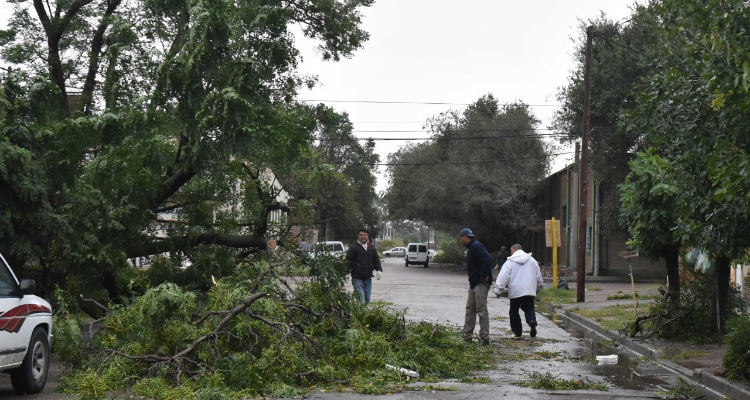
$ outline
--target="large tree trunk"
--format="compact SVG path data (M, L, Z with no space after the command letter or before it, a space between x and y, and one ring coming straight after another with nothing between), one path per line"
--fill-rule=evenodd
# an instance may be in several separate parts
M728 315L728 300L730 269L730 261L726 256L721 256L716 259L714 267L715 273L715 289L716 287L714 298L716 318L715 321L715 327L718 333L725 334L726 322Z
M665 260L665 264L668 283L669 294L672 300L676 302L679 297L680 284L679 267L679 248L676 246L671 246L665 249L663 256Z

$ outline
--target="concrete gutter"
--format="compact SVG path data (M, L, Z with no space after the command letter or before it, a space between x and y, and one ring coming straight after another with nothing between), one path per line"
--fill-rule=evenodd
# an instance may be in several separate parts
M567 310L557 310L558 315L567 321L574 323L582 328L593 332L622 346L628 350L652 361L669 371L687 380L694 382L705 394L737 400L750 399L750 390L743 386L729 381L725 378L713 375L710 371L686 368L670 361L659 359L658 351L642 343L623 336L617 332L606 329L594 321Z

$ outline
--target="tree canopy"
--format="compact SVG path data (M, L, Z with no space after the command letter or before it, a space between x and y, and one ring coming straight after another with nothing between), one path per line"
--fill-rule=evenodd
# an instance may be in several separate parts
M534 130L538 122L527 105L520 103L502 105L491 95L485 95L472 104L462 113L451 111L443 113L428 121L428 126L433 133L433 141L407 146L389 157L390 186L385 198L392 219L414 219L423 221L433 227L457 234L460 228L468 226L491 248L518 239L518 234L539 219L528 202L530 191L545 174L548 157L543 142Z
M371 139L361 144L352 132L353 127L346 113L341 114L326 106L320 105L316 109L317 123L313 145L310 153L302 157L298 162L291 164L285 179L289 189L295 198L313 200L315 206L313 223L319 230L319 238L327 236L337 240L349 241L354 239L359 228L368 228L372 237L377 236L378 213L376 209L375 177L373 171L380 158L374 151L374 143Z
M746 228L750 219L750 209L747 202L750 183L746 171L750 146L747 135L750 79L750 63L746 59L750 46L745 30L750 22L750 7L743 1L713 1L709 2L661 0L652 2L653 13L660 23L654 32L660 44L650 49L649 56L657 61L653 72L637 88L638 95L633 109L623 114L623 128L641 135L643 146L654 147L652 152L639 153L637 164L645 165L659 156L664 173L653 176L652 189L641 187L640 191L668 188L675 195L673 200L661 204L643 203L640 216L629 221L630 231L638 237L644 233L638 227L651 222L647 215L668 214L674 215L673 231L680 244L706 249L715 261L716 299L719 311L715 314L716 328L723 333L727 310L727 300L730 260L745 258L749 236ZM647 240L658 240L653 231ZM631 195L625 192L622 199Z
M368 37L360 27L359 8L372 4L372 0L334 1L207 1L133 2L84 0L44 2L16 2L9 29L0 33L0 52L11 67L3 71L0 95L0 184L4 186L0 222L2 249L16 267L24 265L42 270L41 288L67 280L80 290L105 287L105 296L117 297L134 285L126 264L127 258L167 254L179 265L185 258L197 263L207 251L244 256L266 248L267 214L283 208L260 177L267 168L282 168L306 151L317 123L316 110L293 101L298 87L311 82L295 73L299 57L290 27L299 24L305 35L319 40L322 58L337 60L352 54ZM172 221L159 218L170 212Z

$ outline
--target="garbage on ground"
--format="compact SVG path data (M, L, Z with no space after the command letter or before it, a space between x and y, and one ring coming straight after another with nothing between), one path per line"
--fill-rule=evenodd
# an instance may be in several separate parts
M618 356L617 354L614 354L610 355L604 355L596 356L596 359L598 363L598 365L616 365L618 362Z
M398 371L402 374L409 377L419 378L419 373L415 371L404 368L400 368L389 364L385 364L386 368L387 368Z

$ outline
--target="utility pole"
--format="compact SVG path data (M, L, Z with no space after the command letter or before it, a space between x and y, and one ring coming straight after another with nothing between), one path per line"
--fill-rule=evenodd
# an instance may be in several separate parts
M591 70L592 26L588 26L586 30L585 64L584 67L584 105L583 112L581 150L579 169L579 211L578 215L579 219L578 238L577 261L576 302L585 302L585 260L587 217L587 204L588 192L587 188L588 156L590 123L590 119L591 87L590 89Z

